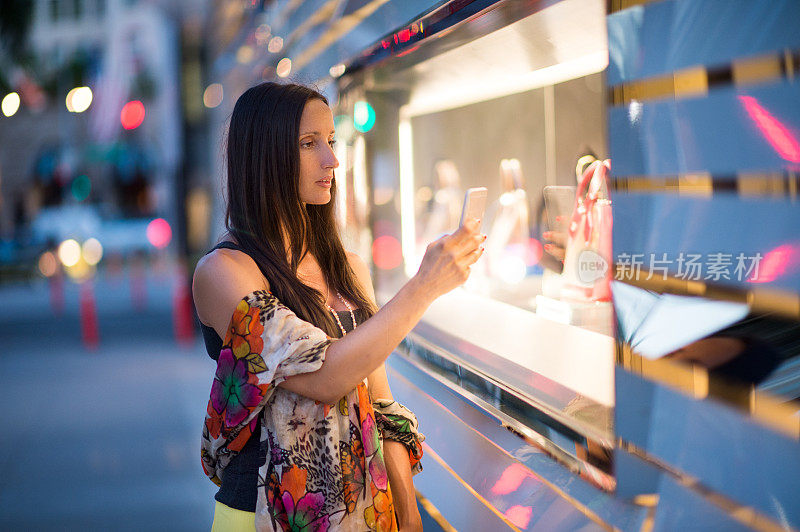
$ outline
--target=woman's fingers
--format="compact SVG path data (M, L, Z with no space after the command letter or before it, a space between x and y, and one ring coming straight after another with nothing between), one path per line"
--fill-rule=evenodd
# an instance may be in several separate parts
M544 248L546 252L560 260L563 261L565 257L565 248L561 247L551 244L545 244Z
M473 252L485 241L486 236L479 233L480 223L478 219L470 218L459 229L452 234L446 237L445 247L449 247L455 257L460 258Z
M556 231L545 231L543 234L543 238L552 242L556 245L562 247L566 247L567 236L565 233Z
M474 264L481 257L484 252L484 247L478 247L478 248L467 254L462 257L459 261L459 265L463 266L468 267Z
M565 233L556 231L545 231L542 236L545 239L553 243L546 243L543 249L551 255L563 261L565 256L565 249L567 240L567 236Z

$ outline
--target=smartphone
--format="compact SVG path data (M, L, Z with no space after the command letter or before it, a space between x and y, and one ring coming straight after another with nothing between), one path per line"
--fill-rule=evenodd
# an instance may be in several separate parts
M574 207L576 187L572 186L544 186L543 193L547 215L548 230L566 235L570 218ZM544 267L559 274L563 272L563 264L561 260L544 250L539 263Z
M476 218L480 220L482 219L486 206L488 191L486 187L476 187L466 190L459 227L463 225L468 218Z
M575 202L576 186L556 186L552 185L544 187L543 192L548 222L548 230L562 233L566 233Z

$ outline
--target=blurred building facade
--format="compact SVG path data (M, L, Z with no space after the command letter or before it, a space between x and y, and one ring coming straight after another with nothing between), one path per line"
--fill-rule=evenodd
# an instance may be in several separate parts
M39 236L30 230L43 208L65 208L95 212L108 219L132 219L163 217L174 227L181 227L183 215L181 178L184 165L184 114L181 102L183 33L186 26L202 27L205 3L188 1L81 0L38 0L29 4L32 10L26 48L34 60L14 68L6 81L21 95L21 108L13 115L0 117L0 191L3 207L0 213L0 234L4 240L15 239L19 244L36 243ZM92 103L84 113L70 112L65 104L70 89L87 85L92 91Z

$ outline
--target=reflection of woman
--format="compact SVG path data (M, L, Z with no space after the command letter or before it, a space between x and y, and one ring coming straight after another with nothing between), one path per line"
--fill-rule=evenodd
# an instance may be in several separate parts
M431 201L428 214L425 220L420 243L423 245L454 229L458 225L461 213L463 193L460 187L460 175L454 162L450 160L440 160L435 164L436 182L436 188Z
M526 254L530 236L528 203L519 161L515 159L501 160L500 173L502 192L498 200L489 209L490 214L487 218L491 220L487 239L487 259L489 269L493 276L499 275L502 279L512 282L519 282L525 276L526 262Z
M367 267L357 256L344 252L333 218L334 169L339 165L332 150L335 123L324 96L302 86L264 83L246 91L237 101L231 118L227 150L228 196L225 238L196 267L193 292L208 351L218 362L203 432L202 459L205 472L219 486L213 530L266 530L311 529L384 530L421 528L410 477L422 454L414 414L392 400L383 362L435 298L464 282L481 249L475 221L429 246L418 272L383 309L376 312Z

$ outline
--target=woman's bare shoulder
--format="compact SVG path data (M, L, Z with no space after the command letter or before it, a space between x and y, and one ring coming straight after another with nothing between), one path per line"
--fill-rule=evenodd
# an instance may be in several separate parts
M356 253L352 251L346 250L346 256L351 267L355 270L357 269L369 271L369 269L365 261Z
M269 290L268 283L254 261L245 253L229 249L217 249L205 256L198 262L194 272L192 288L195 305L201 321L217 329L219 324L224 331L238 302L246 295L257 290Z
M233 284L252 286L253 290L268 288L267 282L257 265L248 255L240 251L229 249L217 249L203 257L197 264L194 275L195 282L228 285Z
M366 262L357 254L350 251L346 251L346 255L350 266L359 282L366 291L368 296L375 300L370 270Z

